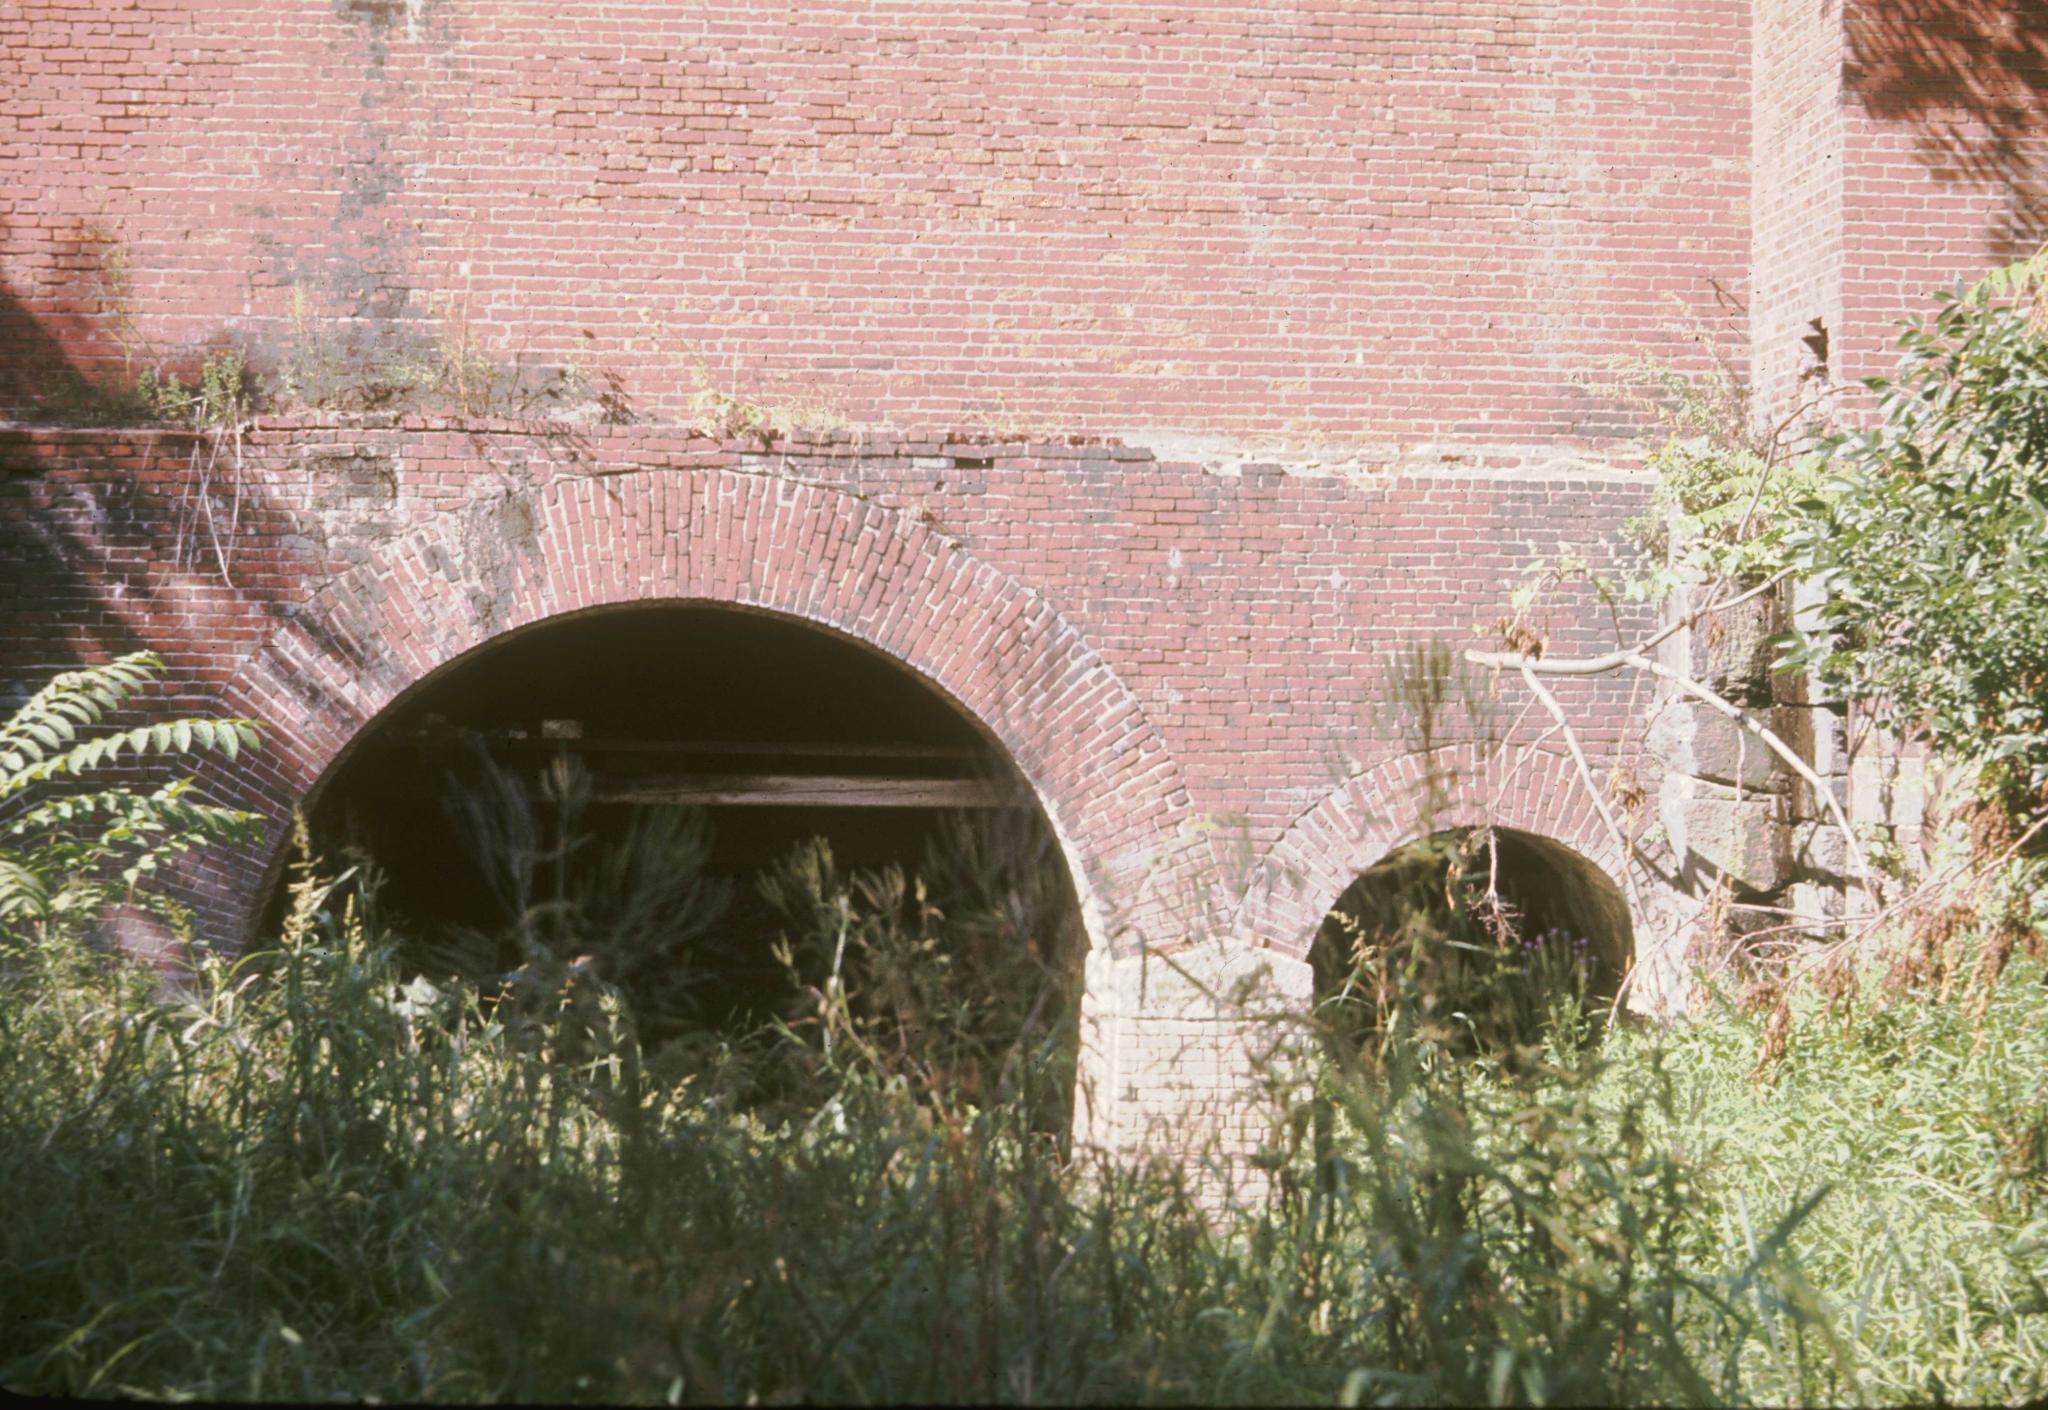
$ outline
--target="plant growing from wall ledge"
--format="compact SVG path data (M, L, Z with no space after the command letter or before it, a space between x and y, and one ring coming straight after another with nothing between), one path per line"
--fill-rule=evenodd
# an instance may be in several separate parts
M1877 396L1877 424L1865 430L1827 435L1811 425L1812 401L1760 438L1701 413L1714 399L1677 390L1673 420L1685 431L1648 459L1659 478L1656 508L1631 528L1650 565L1629 583L1595 582L1600 593L1663 601L1684 584L1692 593L1687 609L1645 639L1597 656L1554 657L1528 622L1531 593L1498 626L1508 650L1466 652L1474 664L1518 674L1564 736L1582 782L1619 847L1627 844L1547 678L1639 671L1733 720L1805 784L1839 830L1870 909L1841 919L1843 937L1799 964L1802 974L1827 964L1904 909L1925 908L1937 890L1991 885L2048 825L2048 307L2038 300L2048 272L2048 251L1940 296L1934 316L1906 327L1898 373L1866 383ZM1970 772L1988 827L1967 870L1915 889L1888 908L1864 851L1832 788L1761 717L1655 656L1663 641L1799 579L1824 591L1814 616L1774 639L1776 673L1813 669L1821 682ZM2041 880L2022 864L2021 892Z
M1980 799L2019 826L2048 808L2048 302L2048 248L2031 258L1939 295L1933 316L1909 326L1899 339L1903 354L1894 377L1870 379L1881 413L1875 426L1827 442L1831 480L1777 539L1786 564L1825 587L1821 634L1789 643L1783 666L1811 664L1842 694L1884 707L1902 728L1922 734L1934 750L1971 771Z
M289 411L394 412L437 410L463 417L554 417L624 425L635 418L621 379L608 369L592 370L578 353L557 366L531 366L493 350L473 316L467 294L437 293L426 296L427 317L362 336L320 316L304 286L293 286L287 305L284 345L272 375L264 380L264 404Z
M0 727L0 941L67 937L115 900L137 900L178 921L171 903L148 892L144 884L168 859L204 844L254 840L256 816L197 800L188 777L146 791L118 784L92 786L92 775L122 760L212 751L230 761L261 744L258 724L244 719L186 718L110 731L95 728L161 672L162 661L146 651L54 678Z
M198 530L203 527L221 578L231 585L230 554L238 530L244 493L244 440L262 391L240 348L230 347L209 354L192 385L156 367L144 369L135 393L154 418L188 426L197 434L178 511L175 561L188 565L198 550ZM227 479L225 511L215 511L216 479Z
M767 448L779 441L826 438L851 426L840 402L828 392L805 386L780 396L758 399L725 390L716 383L708 367L700 360L689 364L692 383L691 416L698 432L722 440L754 438Z

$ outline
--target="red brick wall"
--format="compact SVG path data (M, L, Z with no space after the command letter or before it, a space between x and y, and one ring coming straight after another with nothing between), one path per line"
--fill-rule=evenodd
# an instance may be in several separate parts
M1766 407L1780 414L1828 384L1809 375L1808 320L1820 316L1828 329L1828 373L1838 388L1892 370L1898 322L1929 310L1929 294L2036 251L2048 233L2048 8L1995 0L1756 0L1752 367ZM1837 396L1836 403L1855 415L1858 402Z
M1843 120L1841 97L1843 38L1839 6L1819 0L1756 0L1752 7L1755 55L1753 106L1751 380L1760 397L1759 415L1781 415L1825 386L1820 359L1806 341L1816 334L1812 321L1818 319L1831 340L1844 332L1842 284Z
M449 433L279 420L251 444L245 502L232 572L206 565L186 443L133 435L16 437L2 552L16 591L3 653L11 676L147 640L203 693L219 687L320 589L421 517L530 492L565 453L597 465L686 439L694 382L855 421L1071 437L1138 427L1159 451L1047 446L957 457L883 433L862 452L765 460L935 522L1074 626L1159 732L1199 813L1239 818L1257 852L1392 745L1361 733L1392 643L1489 621L1528 564L1570 541L1608 553L1640 489L1572 457L1621 423L1572 377L1645 343L1688 357L1666 296L1687 298L1748 347L1765 398L1781 402L1801 370L1810 318L1825 318L1836 378L1877 369L1887 326L1929 285L2021 251L2037 239L2043 23L2030 9L1957 0L1352 5L575 6L340 0L324 4L8 5L0 44L0 392L33 408L64 369L102 376L233 340L276 370L311 350L388 368L462 332L496 362L605 377L640 429L480 429L454 451L413 442ZM319 451L320 437L369 437L368 461ZM1565 612L1559 644L1589 639L1598 617ZM390 494L356 473L381 457L394 467ZM1610 740L1622 726L1612 700L1592 711Z
M1574 550L1611 569L1613 527L1645 504L1640 483L1601 468L1458 467L1368 480L1288 474L1277 464L1226 476L1122 446L844 442L767 451L658 429L581 430L427 422L383 429L328 421L271 424L246 443L239 486L218 466L211 494L215 522L238 524L217 553L194 492L190 439L119 432L0 432L0 582L24 589L0 648L0 678L23 681L72 660L147 646L164 653L182 692L162 708L242 710L273 722L268 759L216 784L282 820L391 694L491 635L558 612L651 595L692 595L789 611L873 642L964 704L1017 758L1071 842L1108 877L1144 854L1184 861L1224 889L1222 923L1244 887L1243 867L1358 774L1417 745L1392 688L1404 646L1437 640L1457 649L1503 613L1532 561ZM1544 722L1518 689L1478 680L1443 713L1441 741L1532 736ZM1639 607L1613 621L1584 595L1563 594L1536 619L1557 652L1600 650L1648 625ZM1630 718L1626 681L1560 683L1596 754L1610 752ZM1517 805L1576 840L1583 806L1568 785ZM926 559L970 565L988 579L901 575ZM1021 611L1055 645L1024 651L1009 639ZM1162 907L1120 881L1105 905ZM760 501L698 500L712 481ZM788 528L791 496L806 496L800 529ZM886 549L847 557L875 534Z
M2009 0L1844 0L1844 305L1851 332L1840 373L1857 378L1891 371L1896 322L1929 309L1928 292L2035 252L2048 234L2048 8Z
M180 707L261 712L275 736L261 761L208 782L282 820L386 699L494 634L560 611L676 594L776 609L872 643L963 704L1034 779L1112 943L1235 934L1219 970L1298 947L1347 878L1410 828L1416 740L1397 723L1398 647L1473 641L1537 562L1568 549L1610 565L1648 489L1627 471L1626 416L1580 381L1614 353L1747 360L1768 408L1807 388L1809 320L1824 319L1835 381L1883 369L1890 326L1933 286L2027 251L2043 236L2040 123L2048 28L2037 7L1954 0L1291 0L1287 3L532 3L528 0L144 0L132 7L13 0L0 21L0 404L50 421L79 378L119 385L159 360L188 375L210 350L236 345L277 382L376 396L459 363L460 419L271 411L238 455L166 431L0 428L0 682L147 644L168 656ZM1514 682L1478 682L1445 720L1468 781L1455 810L1554 837L1619 868L1542 715ZM1178 1112L1174 1017L1144 1029L1142 975L1090 975L1105 1091ZM785 425L865 427L864 435L709 441L687 428L707 388L766 406ZM1644 714L1625 681L1559 685L1602 767ZM1555 600L1540 623L1557 652L1602 648L1649 625L1578 595ZM199 880L245 904L263 875L255 856ZM523 425L487 414L515 403L587 418Z
M191 360L224 339L283 357L295 287L313 324L392 348L459 321L498 358L612 374L643 416L681 415L697 368L723 391L825 404L857 422L917 427L1026 421L1042 431L1159 431L1311 441L1577 438L1613 429L1614 406L1571 385L1609 353L1652 344L1683 360L1671 296L1710 312L1747 296L1748 6L1735 0L1468 0L939 4L405 0L214 0L121 8L18 0L0 9L0 261L5 377L32 383L57 355L92 373L120 367L123 349Z

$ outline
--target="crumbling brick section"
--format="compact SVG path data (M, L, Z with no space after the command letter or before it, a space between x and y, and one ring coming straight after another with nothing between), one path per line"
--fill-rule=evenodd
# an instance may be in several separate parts
M565 615L652 601L695 601L786 615L867 644L951 700L998 744L1033 785L1073 867L1094 946L1087 1021L1094 1035L1086 1129L1110 1144L1202 1128L1166 1116L1205 1106L1239 1147L1257 1121L1238 1093L1263 1017L1307 1006L1301 936L1377 844L1405 841L1398 817L1356 837L1300 820L1342 814L1364 784L1377 802L1397 801L1416 772L1414 741L1394 704L1406 650L1459 639L1500 614L1531 564L1571 547L1610 567L1615 525L1642 507L1645 488L1626 472L1597 465L1465 467L1357 478L1289 473L1277 464L1231 476L1115 443L833 438L789 444L711 440L681 428L319 418L264 422L243 438L238 462L216 461L204 435L16 429L0 433L0 564L23 611L0 647L6 679L146 645L166 655L176 708L226 711L267 721L266 749L203 780L213 797L254 807L272 821L268 849L212 858L188 881L223 940L235 940L276 872L285 826L388 704L488 642ZM1513 823L1590 848L1584 800L1555 755L1543 755L1499 793ZM1594 650L1615 626L1585 593L1558 595L1537 623L1559 650ZM1568 687L1590 748L1610 751L1627 728L1628 694L1619 681ZM1527 716L1518 697L1477 683L1457 716L1507 740ZM1319 882L1285 917L1245 902L1255 878L1303 869ZM1467 738L1451 766L1475 780L1467 811L1479 817L1494 744Z

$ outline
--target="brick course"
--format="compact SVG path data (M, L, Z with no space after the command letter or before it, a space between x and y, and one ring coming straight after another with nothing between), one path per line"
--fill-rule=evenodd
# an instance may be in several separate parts
M1304 999L1306 938L1348 878L1411 832L1420 743L1396 709L1402 648L1473 641L1535 565L1568 550L1612 570L1626 519L1647 506L1629 414L1585 384L1609 355L1648 349L1683 368L1747 364L1766 412L1882 365L1888 326L1929 288L2038 242L2043 31L2027 6L1862 0L1454 0L930 5L354 0L105 6L14 0L0 26L0 402L48 420L69 381L121 379L158 360L188 376L212 349L239 346L265 374L389 397L438 372L456 414L271 411L233 451L166 429L0 426L0 681L148 644L171 662L167 707L250 710L272 722L272 748L205 784L283 824L384 704L484 642L554 615L663 596L798 616L890 655L973 716L1033 781L1081 882L1091 927L1089 1132L1122 1144L1206 1101L1244 1144L1244 1025L1145 967L1163 949L1219 980L1259 973L1282 1006ZM1463 780L1452 821L1495 820L1566 843L1626 881L1546 722L1515 682L1473 681L1434 741ZM1556 653L1598 650L1649 628L1648 610L1564 592L1536 621ZM1560 682L1598 768L1644 726L1627 681ZM229 931L258 893L275 849L192 877ZM757 407L777 438L694 430ZM1825 370L1803 341L1817 317L1830 335ZM506 420L507 405L574 415Z
M1571 382L1608 352L1647 343L1686 360L1668 296L1711 308L1716 285L1741 300L1746 268L1748 77L1745 7L1730 0L1407 0L1396 4L1048 3L580 4L234 0L115 9L26 2L0 10L0 262L10 294L80 368L106 370L136 336L192 361L222 337L283 357L295 287L316 317L372 344L405 345L454 308L488 349L532 367L605 369L644 416L681 415L695 374L754 399L822 395L855 421L916 428L1021 418L1061 433L1153 430L1328 440L1597 438L1615 429L1614 407Z

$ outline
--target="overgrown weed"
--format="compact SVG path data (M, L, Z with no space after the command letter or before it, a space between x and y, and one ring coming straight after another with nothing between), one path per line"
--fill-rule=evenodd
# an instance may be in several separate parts
M300 867L277 945L235 961L210 956L182 998L53 934L11 938L0 1026L0 1287L0 1380L21 1391L232 1398L972 1400L1799 1403L2039 1395L2044 1346L2040 959L2016 952L1987 1003L1889 1003L1869 984L1854 1022L1801 1022L1768 1088L1749 1076L1761 1017L1729 1011L1673 1031L1618 1029L1589 1049L1558 1027L1514 1068L1412 1030L1389 1033L1372 1068L1326 1059L1261 1200L1233 1214L1206 1207L1181 1165L1066 1151L1046 1133L1043 1089L1073 1082L1063 1038L933 958L1018 941L981 913L980 941L947 934L973 911L933 905L937 874L840 873L814 848L785 865L777 882L793 918L787 957L813 993L757 1042L804 1098L749 1106L714 1043L643 1047L631 995L594 964L535 966L517 1003L406 967L402 939L373 917L374 878Z

